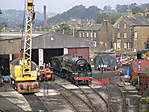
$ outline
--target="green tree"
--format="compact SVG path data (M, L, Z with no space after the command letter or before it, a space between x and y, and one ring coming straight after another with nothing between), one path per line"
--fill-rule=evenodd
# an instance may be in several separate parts
M68 35L71 35L72 37L74 31L74 35L76 31L75 29L71 29L68 25L64 23L65 24L61 24L60 27L55 31L57 32Z
M96 19L96 23L99 24L104 20L108 20L111 24L114 24L116 21L120 16L120 15L113 14L103 13L99 15Z

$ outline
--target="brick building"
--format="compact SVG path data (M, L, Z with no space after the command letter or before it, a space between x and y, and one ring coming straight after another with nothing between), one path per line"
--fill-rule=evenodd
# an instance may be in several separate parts
M113 35L113 45L114 49L118 49L122 51L129 51L127 50L136 51L141 50L145 48L145 44L149 39L149 19L147 13L142 14L142 16L138 15L133 15L131 11L129 11L125 16L121 16L116 22L113 26L114 30Z
M113 48L112 47L112 34L113 28L111 24L106 20L104 21L100 24L93 24L89 26L81 28L82 29L79 29L77 33L78 33L78 37L94 41L95 42L95 46L92 50L93 54L96 52L103 51L109 49Z

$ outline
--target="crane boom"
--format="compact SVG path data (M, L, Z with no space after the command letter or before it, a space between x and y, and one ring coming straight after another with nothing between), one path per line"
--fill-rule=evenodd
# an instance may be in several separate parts
M10 74L12 87L20 93L34 93L39 91L39 84L37 80L37 74L38 76L37 69L37 65L31 60L32 48L32 22L34 18L33 0L27 0L27 9L26 20L25 33L24 44L23 59L18 58L14 60L10 63Z
M26 74L31 74L31 61L32 47L32 24L34 12L33 7L33 0L27 0L27 12L26 21L25 34L24 45L23 60L23 72L24 76Z

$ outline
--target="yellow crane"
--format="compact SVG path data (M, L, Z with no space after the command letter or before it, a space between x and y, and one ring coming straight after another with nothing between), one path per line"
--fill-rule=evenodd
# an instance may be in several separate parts
M26 19L25 34L24 43L23 58L21 59L17 59L13 60L10 64L10 71L11 83L14 88L19 92L22 93L26 93L37 92L38 90L39 85L37 79L37 67L35 63L31 61L32 49L32 24L34 17L34 11L33 6L34 8L33 1L34 0L27 0L27 10Z

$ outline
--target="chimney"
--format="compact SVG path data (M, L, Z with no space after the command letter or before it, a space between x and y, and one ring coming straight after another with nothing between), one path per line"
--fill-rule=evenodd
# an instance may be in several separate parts
M46 12L46 6L44 4L44 27L47 23L47 19Z
M0 14L2 14L2 10L0 8Z
M149 18L149 9L145 9L144 16L148 18Z
M106 27L108 27L108 25L109 21L107 20L103 20L102 24Z

